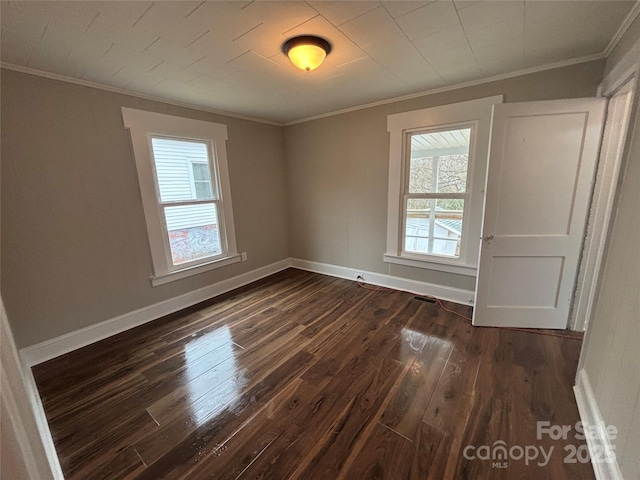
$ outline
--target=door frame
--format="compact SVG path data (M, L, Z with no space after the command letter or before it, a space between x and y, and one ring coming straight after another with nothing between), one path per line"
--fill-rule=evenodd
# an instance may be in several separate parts
M2 379L2 390L0 390L0 401L2 405L2 422L3 434L13 445L2 445L2 453L13 457L16 478L28 478L34 480L65 480L60 464L39 393L31 369L20 358L1 297L0 299L0 342L2 346L0 353L0 375Z
M624 89L630 88L632 95L628 112L626 130L622 136L623 148L621 154L615 158L605 159L605 163L598 162L596 176L613 179L609 184L599 184L594 182L591 205L586 225L595 224L595 228L586 230L575 289L574 296L569 318L568 329L578 331L586 331L592 314L597 285L600 273L618 187L618 180L621 166L628 153L628 146L627 138L637 104L638 73L640 64L636 63L621 74L614 72L604 79L598 88L598 97L611 98ZM580 272L585 272L584 276L580 279Z

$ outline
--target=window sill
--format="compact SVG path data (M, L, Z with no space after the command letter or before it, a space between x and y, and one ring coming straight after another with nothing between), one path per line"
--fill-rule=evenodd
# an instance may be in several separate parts
M408 266L439 271L474 277L477 277L477 267L461 264L448 263L445 261L426 260L409 257L388 254L384 254L383 258L385 263L391 263Z
M151 277L151 282L154 287L208 271L243 261L244 254L235 254L227 257L202 264L182 269Z

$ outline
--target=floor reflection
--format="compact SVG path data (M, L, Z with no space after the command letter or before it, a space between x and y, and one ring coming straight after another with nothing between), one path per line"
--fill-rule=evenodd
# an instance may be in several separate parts
M231 333L228 327L224 326L189 343L185 347L186 375L190 410L193 423L201 425L210 420L228 407L232 407L231 403L236 400L246 383L245 369L241 368L237 357L240 349L231 339ZM203 367L208 369L203 373Z
M443 351L448 351L453 345L451 340L440 338L432 333L427 334L408 328L402 328L400 336L400 350L398 353L400 361L407 361L414 357L422 351L426 349L437 349Z

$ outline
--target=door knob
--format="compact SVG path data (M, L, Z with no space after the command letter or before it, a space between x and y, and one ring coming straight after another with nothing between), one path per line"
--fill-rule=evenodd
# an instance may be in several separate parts
M489 241L494 239L494 236L492 235L488 235L490 236L480 237L482 241L483 240Z

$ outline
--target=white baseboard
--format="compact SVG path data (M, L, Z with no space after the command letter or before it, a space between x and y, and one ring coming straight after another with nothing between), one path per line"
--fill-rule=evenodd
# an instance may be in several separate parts
M475 292L456 288L439 285L383 274L352 268L299 259L291 258L291 267L355 281L358 275L362 275L365 283L413 293L420 295L428 295L456 303L467 305L473 305L475 298Z
M466 305L472 305L475 292L362 270L298 259L289 258L173 298L125 314L22 349L20 351L21 360L26 367L31 367L109 337L222 294L278 272L290 267L356 281L357 275L362 275L366 283L394 289L407 291L421 295L430 295L449 301Z
M574 392L581 420L585 429L590 428L597 427L598 435L593 436L587 435L586 439L595 475L597 480L624 480L617 461L608 462L600 461L593 462L593 458L601 458L603 455L595 452L615 451L607 434L602 428L605 424L601 415L598 404L588 378L587 373L583 368L578 374Z
M131 312L28 347L21 349L20 354L24 365L30 367L135 327L191 306L273 274L290 267L290 259L286 259L193 291Z

